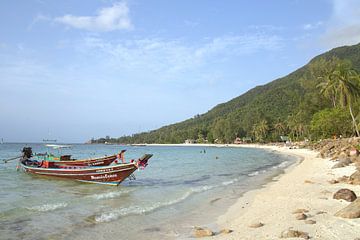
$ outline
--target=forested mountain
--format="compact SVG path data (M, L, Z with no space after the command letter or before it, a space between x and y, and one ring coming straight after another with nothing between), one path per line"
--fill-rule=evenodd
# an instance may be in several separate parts
M122 143L182 143L187 139L193 139L199 142L207 141L213 143L215 139L219 142L227 143L231 142L237 137L248 137L261 141L271 141L278 140L280 135L288 135L296 139L315 137L312 130L314 123L312 121L315 114L323 110L332 108L332 101L320 90L319 85L324 79L324 74L325 65L333 59L345 60L351 64L353 70L360 72L360 44L352 46L346 46L333 49L314 58L306 65L284 77L275 80L267 84L253 88L244 94L229 101L216 106L208 112L182 122L166 126L152 131L116 138L92 140L95 142L102 142L106 141ZM334 131L334 134L352 134L351 129L346 129L341 132ZM359 103L355 100L354 113L359 115ZM346 119L342 119L342 123L348 121L351 115L343 114ZM341 112L345 112L346 108L337 110Z

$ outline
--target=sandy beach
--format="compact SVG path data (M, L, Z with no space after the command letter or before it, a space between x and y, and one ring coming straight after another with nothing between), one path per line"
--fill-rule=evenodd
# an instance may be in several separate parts
M216 234L208 239L284 239L280 236L288 230L294 230L304 232L312 239L360 239L360 218L347 219L334 216L334 214L350 204L346 201L333 199L334 193L343 188L350 189L360 196L360 185L351 185L347 183L332 184L328 181L345 176L349 176L357 170L353 163L345 167L331 169L337 163L327 158L318 157L319 153L308 149L291 149L287 147L253 144L238 145L234 144L178 144L178 146L205 146L228 147L240 147L261 148L276 151L281 154L294 155L301 157L301 161L286 168L283 174L278 175L260 189L253 190L246 193L216 221L220 229L229 229L233 231L228 234ZM297 216L303 212L307 219L297 220Z
M342 188L348 188L354 191L358 196L360 193L360 186L343 183L331 184L328 181L332 179L336 179L344 175L349 176L355 171L355 166L351 165L343 168L331 169L335 163L329 159L318 158L316 152L305 149L290 149L285 147L252 145L248 145L245 147L259 147L274 150L284 154L293 154L302 157L303 161L286 169L284 174L276 177L273 182L268 183L264 188L255 190L248 192L238 200L236 204L229 208L225 214L219 217L218 221L219 227L234 230L229 234L220 234L211 238L218 239L277 239L281 238L281 233L289 229L301 231L308 233L311 239L354 239L360 236L360 219L346 219L334 216L335 213L350 204L349 202L333 199L333 194L338 190ZM306 209L307 220L296 220L297 214L292 213L298 209ZM257 225L263 223L263 227L250 227L250 225Z

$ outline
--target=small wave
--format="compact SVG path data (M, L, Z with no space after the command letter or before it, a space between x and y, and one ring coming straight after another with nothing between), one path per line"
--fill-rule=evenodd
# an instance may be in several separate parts
M253 177L258 175L261 174L266 173L266 170L262 170L260 171L256 171L248 174L249 177Z
M200 186L202 187L198 187L192 188L188 191L178 198L171 200L163 202L157 202L152 205L148 206L136 206L138 205L128 207L126 208L117 209L110 212L103 213L99 216L95 216L95 221L98 222L108 222L116 220L121 217L123 217L129 215L139 215L148 213L164 207L176 204L183 201L192 195L192 194L197 193L204 192L212 189L216 187L217 186Z
M122 191L117 191L109 192L98 194L91 195L90 197L95 199L98 200L108 199L115 198L127 193L132 192L129 190L124 190Z
M191 192L196 193L198 193L210 190L216 187L217 186L208 185L204 185L206 186L203 186L191 188Z
M53 204L46 204L38 206L30 207L25 208L32 211L44 212L51 211L62 208L66 207L69 204L65 203L55 203Z
M239 181L240 180L236 178L236 179L231 180L223 182L222 181L222 185L226 186L229 185L234 184L234 183Z
M289 165L289 161L285 161L276 166L273 166L274 169L283 168L287 167Z
M252 177L255 176L259 175L259 171L254 171L256 172L249 173L248 176Z

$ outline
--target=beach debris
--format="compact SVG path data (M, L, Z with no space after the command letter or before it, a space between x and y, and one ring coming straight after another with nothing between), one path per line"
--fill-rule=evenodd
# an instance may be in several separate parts
M199 238L203 237L207 237L215 235L215 233L211 230L209 228L195 227L194 228L194 237Z
M307 215L303 213L299 213L301 214L297 214L296 217L297 220L303 220L307 219Z
M300 208L301 209L297 209L292 212L292 214L296 214L305 213L309 212L309 210Z
M212 204L222 199L220 198L216 198L212 200L211 199L210 204Z
M225 228L225 229L220 230L218 234L228 234L232 232L233 232L233 230Z
M310 180L305 180L304 183L312 184L316 183Z
M316 215L325 214L328 212L324 211L318 211L316 214Z
M299 238L308 239L310 238L308 234L308 233L296 230L289 229L284 231L281 234L281 238Z
M355 149L357 148L352 148L349 153L350 156L359 156L359 150Z
M348 182L349 180L349 176L344 176L346 175L343 176L338 178L337 181L342 182Z
M342 199L349 202L354 202L352 201L356 200L357 196L356 195L352 190L348 189L341 189L337 191L333 196L334 199Z
M259 228L263 226L264 226L264 224L260 222L255 222L253 223L252 223L248 226L251 228Z
M339 181L335 179L334 179L327 181L331 184L335 184L339 183Z
M321 191L321 193L325 195L327 194L331 194L333 192L326 190Z
M358 171L356 171L356 172L352 174L349 178L349 183L352 184L356 185L360 185L360 172Z
M304 221L306 224L316 224L316 221L314 220L309 219Z
M359 218L360 216L360 199L356 199L355 201L351 203L346 207L342 209L335 214L335 216L345 218L351 218L349 219L355 218Z

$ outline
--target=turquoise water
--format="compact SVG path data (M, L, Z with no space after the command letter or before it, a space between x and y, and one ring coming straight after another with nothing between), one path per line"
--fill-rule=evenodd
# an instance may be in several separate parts
M62 154L71 154L78 159L113 154L127 148L125 157L128 161L133 158L137 158L146 153L153 153L149 166L143 171L135 171L136 181L125 180L119 187L80 183L73 181L35 177L16 170L16 161L0 165L0 239L149 239L182 239L190 237L192 227L198 225L206 225L215 227L216 218L223 213L240 195L249 190L261 186L265 181L295 160L292 156L279 155L274 152L259 149L243 148L199 147L122 146L116 145L84 145L80 144L61 151ZM0 159L16 156L25 144L0 144ZM34 152L50 151L42 144L26 144L32 147Z

